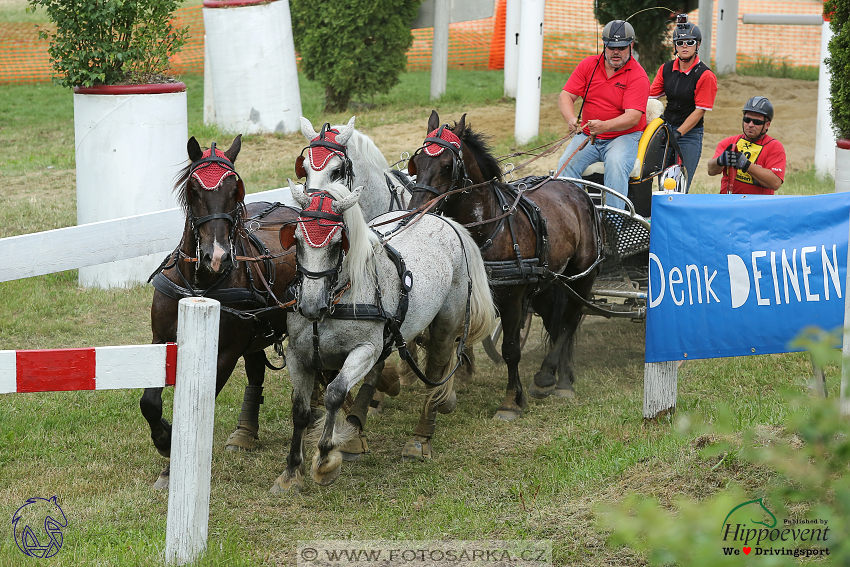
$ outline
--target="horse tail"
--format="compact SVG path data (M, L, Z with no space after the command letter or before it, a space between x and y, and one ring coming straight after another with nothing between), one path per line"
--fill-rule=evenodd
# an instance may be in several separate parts
M452 224L461 241L464 252L466 267L471 283L469 332L467 338L467 344L474 344L490 334L495 324L496 312L486 270L478 246L463 226L449 219L444 219Z

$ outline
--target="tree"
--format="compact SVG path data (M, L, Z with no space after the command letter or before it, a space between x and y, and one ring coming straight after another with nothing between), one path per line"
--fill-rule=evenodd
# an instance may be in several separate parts
M406 66L406 53L412 42L411 24L417 14L420 0L337 0L333 1L291 0L291 9L295 47L301 57L301 67L307 78L321 83L325 89L325 111L340 112L346 109L352 96L386 93L399 82L399 74Z
M669 33L675 20L674 13L686 13L697 8L698 0L675 0L671 2L656 0L599 0L596 7L595 14L598 22L603 25L614 19L626 20L634 27L636 38L636 50L639 54L639 62L647 72L651 81L661 64L672 58L672 50Z
M839 139L850 139L850 85L843 79L848 76L850 68L850 24L850 0L827 0L824 6L824 14L830 17L830 25L833 35L828 45L829 57L825 60L832 78L830 82L830 108L833 127Z

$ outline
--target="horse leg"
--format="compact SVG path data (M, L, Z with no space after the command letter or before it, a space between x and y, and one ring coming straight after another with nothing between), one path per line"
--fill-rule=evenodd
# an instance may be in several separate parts
M314 456L311 469L311 476L316 483L325 486L332 484L339 477L343 457L339 448L359 433L347 420L339 427L336 423L336 417L350 389L373 369L380 354L371 343L364 343L354 348L348 355L338 375L328 386L325 393L325 420L321 436L318 443L318 450ZM371 389L366 399L370 399L375 389ZM376 375L372 380L378 380Z
M573 385L576 380L572 366L572 360L576 334L583 317L583 307L576 301L568 300L561 321L561 333L559 337L559 347L561 352L558 363L558 380L553 395L564 398L570 398L575 396ZM588 297L593 283L592 278L586 278L574 284L574 290L586 298Z
M574 396L572 370L568 360L571 356L574 334L581 317L581 309L579 305L573 306L561 288L553 286L536 297L533 302L536 311L541 314L544 325L551 341L551 347L534 378L534 383L529 389L530 395L536 398L544 398L550 395L567 398Z
M293 432L290 450L287 456L285 470L276 480L271 489L272 494L279 494L291 491L297 493L304 489L303 478L305 472L304 455L304 433L312 423L311 398L314 387L315 377L313 371L302 364L294 357L290 357L288 361L288 369L293 386L292 401L292 410Z
M414 431L414 435L405 445L402 450L402 459L407 460L423 460L432 458L433 454L431 441L436 429L436 412L447 414L454 410L456 403L456 394L454 390L454 375L442 385L430 389L422 408L419 421ZM449 365L454 360L455 346L454 339L457 334L448 329L436 329L433 323L429 336L430 343L427 349L427 359L425 375L432 382L438 382L445 378L450 370ZM441 337L438 341L435 337Z
M265 374L265 364L266 360L264 351L260 351L243 355L248 383L245 389L242 406L238 419L236 429L231 433L226 442L225 449L229 451L251 451L256 449L258 445L259 420L259 407L263 402L263 386Z
M170 459L171 437L171 426L162 416L162 401L161 396L162 388L150 388L145 390L140 404L143 414L151 425L152 435L156 447L160 454ZM238 358L233 349L223 352L220 346L217 360L216 397L224 386L232 373ZM170 461L159 476L153 487L157 490L168 490L170 475ZM155 418L158 412L159 422L164 432L154 439L154 430L155 422L150 418Z
M166 458L170 458L171 440L171 426L168 421L162 417L162 387L155 388L145 388L140 401L140 408L143 416L149 424L151 432L151 437L155 447L160 454Z
M382 376L382 370L386 367L383 361L375 365L365 377L346 419L351 426L357 429L357 434L339 447L344 461L351 462L359 460L363 454L368 452L367 437L363 430L370 410L371 403L376 394L376 384Z
M527 399L522 384L519 371L519 366L522 354L522 346L520 337L523 322L525 318L522 312L522 296L525 289L520 290L506 290L507 294L500 298L499 305L503 332L502 357L508 369L508 379L505 396L502 403L495 413L494 418L506 421L512 421L522 416L527 403ZM528 389L532 391L533 386Z

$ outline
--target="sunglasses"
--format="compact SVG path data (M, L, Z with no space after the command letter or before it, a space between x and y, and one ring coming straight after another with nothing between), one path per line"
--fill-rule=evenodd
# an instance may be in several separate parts
M697 43L695 39L690 39L688 40L677 40L674 42L676 46L693 46Z
M629 46L618 47L606 46L609 50L616 51L623 51L627 50Z
M744 116L743 118L743 122L748 124L751 123L756 124L754 125L760 126L765 124L766 120L764 120L756 119Z

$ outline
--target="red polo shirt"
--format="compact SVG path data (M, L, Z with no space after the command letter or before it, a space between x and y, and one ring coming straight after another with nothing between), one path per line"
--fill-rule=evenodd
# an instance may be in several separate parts
M624 66L608 78L604 66L604 54L585 58L570 76L563 89L574 95L585 98L582 119L585 123L589 120L608 120L620 116L628 109L637 109L643 114L635 126L625 131L613 131L597 135L601 139L609 139L637 131L643 131L646 126L646 108L650 84L646 72L632 56ZM585 127L582 131L589 136L589 130Z
M716 160L726 149L730 144L736 150L746 154L749 161L772 171L784 182L786 163L786 155L783 145L777 140L765 133L756 143L750 142L742 135L732 136L724 139L718 144L712 159ZM752 176L735 168L724 167L721 179L721 194L726 193L762 194L773 195L774 191L758 184Z

